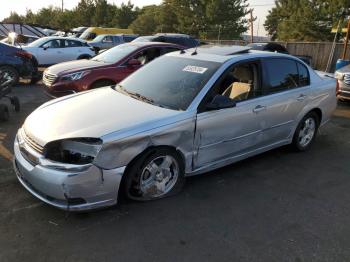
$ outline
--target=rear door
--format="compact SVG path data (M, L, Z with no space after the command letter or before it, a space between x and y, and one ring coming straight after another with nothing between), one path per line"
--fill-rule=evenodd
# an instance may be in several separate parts
M303 65L297 61L291 58L266 58L262 60L263 64L264 79L263 88L263 97L260 101L259 106L261 111L259 113L263 120L263 142L266 146L288 140L293 134L293 128L296 124L297 117L306 105L308 102L311 90L310 89L310 82L308 69Z

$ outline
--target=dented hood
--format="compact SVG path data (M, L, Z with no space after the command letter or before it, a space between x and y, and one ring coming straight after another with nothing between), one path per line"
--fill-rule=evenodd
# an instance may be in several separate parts
M181 114L181 111L176 111L163 108L140 101L118 92L110 87L106 87L73 95L50 101L37 109L33 113L29 115L24 124L24 129L27 135L37 143L42 146L49 142L67 138L90 137L99 138L103 136L114 132L131 134L136 132L140 132L154 128L160 121L164 123L164 119L171 120L173 116Z

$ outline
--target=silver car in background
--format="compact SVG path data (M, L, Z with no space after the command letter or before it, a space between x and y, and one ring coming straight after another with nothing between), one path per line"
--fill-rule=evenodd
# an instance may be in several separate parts
M341 68L335 72L335 76L338 80L338 98L341 100L345 100L349 101L350 99L350 65L348 65L346 66Z
M318 74L299 59L288 55L255 51L245 47L205 47L167 54L153 61L114 87L106 87L53 100L36 109L27 119L17 135L14 145L15 158L14 165L19 180L26 189L39 199L58 208L75 211L92 209L116 204L119 192L125 193L128 198L142 201L156 199L171 195L180 190L186 176L197 175L238 161L280 146L291 144L297 151L306 151L314 141L318 128L327 122L336 106L336 80Z

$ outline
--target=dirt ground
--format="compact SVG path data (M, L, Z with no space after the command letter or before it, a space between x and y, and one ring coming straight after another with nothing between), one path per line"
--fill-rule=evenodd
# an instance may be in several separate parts
M311 150L305 153L294 153L284 147L218 170L207 174L187 179L183 192L171 198L147 203L126 202L115 207L86 214L68 214L42 203L29 194L17 181L11 166L12 146L16 132L28 114L48 99L39 86L27 86L23 85L14 89L14 93L20 97L22 104L22 111L17 114L12 112L10 122L0 124L0 261L200 261L277 261L306 262L315 261L350 261L350 103L340 103L331 122L323 128Z

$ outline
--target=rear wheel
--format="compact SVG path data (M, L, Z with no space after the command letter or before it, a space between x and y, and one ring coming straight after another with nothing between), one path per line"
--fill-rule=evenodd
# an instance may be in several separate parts
M18 97L15 96L11 98L11 103L14 107L15 111L18 112L20 111L20 102L18 98Z
M319 125L319 119L318 115L314 112L310 112L301 120L295 132L293 139L292 145L295 150L300 151L305 151L309 149L314 141L316 137Z
M156 149L155 151L147 155L140 157L137 161L133 163L126 175L126 181L124 185L124 189L127 197L130 199L141 201L155 200L173 195L180 191L184 183L184 166L181 158L176 151L166 149Z
M7 106L8 105L0 104L0 121L8 121L9 119L9 110Z
M8 85L11 86L13 86L17 84L19 80L19 74L15 68L8 66L1 66L0 68L0 72L2 72L3 76L4 79L9 81Z

